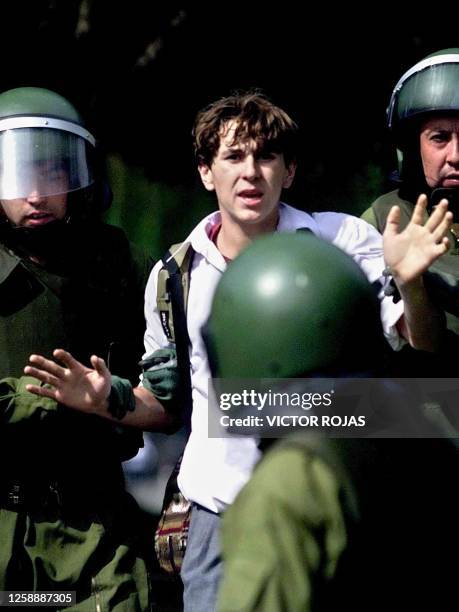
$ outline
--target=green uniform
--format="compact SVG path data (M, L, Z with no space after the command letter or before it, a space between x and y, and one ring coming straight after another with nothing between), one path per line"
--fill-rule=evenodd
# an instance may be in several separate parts
M456 550L459 543L458 508L455 486L458 466L457 450L446 440L328 440L298 436L275 446L260 463L251 479L224 516L222 538L224 566L224 578L219 596L219 612L298 612L344 610L390 610L453 609L455 605Z
M88 223L64 234L58 258L44 268L22 258L0 244L0 409L0 590L76 590L77 611L116 610L128 612L149 609L148 578L143 543L140 511L132 498L125 492L121 461L134 455L142 443L141 434L96 417L79 413L48 399L25 392L26 377L20 376L31 352L50 357L53 348L64 348L88 366L92 353L107 359L111 373L137 380L136 365L142 355L143 317L143 289L150 267L149 259L135 256L122 230L99 223Z

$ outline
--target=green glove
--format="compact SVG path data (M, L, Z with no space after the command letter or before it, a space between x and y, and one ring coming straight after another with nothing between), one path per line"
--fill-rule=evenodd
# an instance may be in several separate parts
M178 405L179 391L179 374L175 349L159 349L138 363L142 367L143 375L141 383L147 389L154 394L157 399L162 403L166 410L172 413L176 413L180 408Z

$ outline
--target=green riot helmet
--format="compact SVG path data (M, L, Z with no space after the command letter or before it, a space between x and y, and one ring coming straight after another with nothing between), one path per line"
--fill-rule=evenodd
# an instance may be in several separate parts
M403 139L404 126L410 124L412 119L433 113L459 113L459 48L451 48L439 51L428 56L408 70L399 80L393 91L387 111L387 119L388 127L394 132L398 145Z
M32 194L42 197L71 192L88 187L95 181L92 160L96 140L84 127L80 115L68 101L57 93L41 88L25 87L10 90L0 94L0 200L5 200L28 197Z
M376 356L381 356L383 339L380 320L380 307L376 292L356 263L346 254L334 246L308 233L281 233L259 238L228 266L216 289L209 319L203 331L203 336L207 346L213 376L221 378L288 378L311 374L320 375L339 375L374 371Z
M454 213L459 209L459 195L456 190L431 189L426 182L420 151L419 133L422 122L433 115L459 115L459 48L450 48L433 53L413 66L400 78L393 91L387 111L387 122L397 149L398 171L401 197L414 202L420 193L426 193L430 199L430 206L434 206L443 197L447 197Z

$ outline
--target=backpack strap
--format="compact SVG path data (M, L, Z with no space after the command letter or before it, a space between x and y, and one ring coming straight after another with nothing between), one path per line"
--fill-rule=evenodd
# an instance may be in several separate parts
M179 374L181 383L181 399L184 409L184 420L186 428L190 427L192 395L189 354L190 341L187 328L186 312L189 289L190 270L194 252L190 242L173 244L163 258L163 266L159 272L157 290L157 304L162 326L165 334L169 341L175 344Z
M172 245L162 259L163 265L159 272L157 287L157 305L163 330L168 340L173 343L177 342L175 338L174 314L172 311L172 304L170 291L169 280L172 276L176 275L180 278L183 296L183 307L186 315L188 294L189 290L189 273L194 252L190 242L184 242Z

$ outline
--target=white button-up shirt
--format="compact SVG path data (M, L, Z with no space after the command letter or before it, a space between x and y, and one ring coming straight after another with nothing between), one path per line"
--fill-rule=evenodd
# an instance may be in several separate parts
M226 262L214 243L209 238L210 229L220 222L220 212L215 212L203 219L185 240L190 242L195 252L191 269L187 313L187 325L191 343L190 356L193 408L192 412L191 433L185 449L178 480L179 486L185 497L215 512L221 512L232 502L239 491L248 480L255 465L261 456L256 439L245 437L209 438L208 429L209 394L208 387L211 376L201 330L209 315L213 295L217 284L226 267ZM277 231L294 232L301 228L309 228L315 235L332 243L350 255L363 270L371 283L381 277L384 267L381 235L370 225L358 218L340 213L319 213L309 214L282 203ZM145 311L147 326L145 337L145 347L146 355L170 345L162 329L156 302L158 272L162 265L161 261L154 267L147 285L145 297ZM405 343L399 336L395 326L403 311L403 302L393 303L391 298L383 297L381 301L381 318L386 338L396 351ZM237 344L237 328L234 332Z

